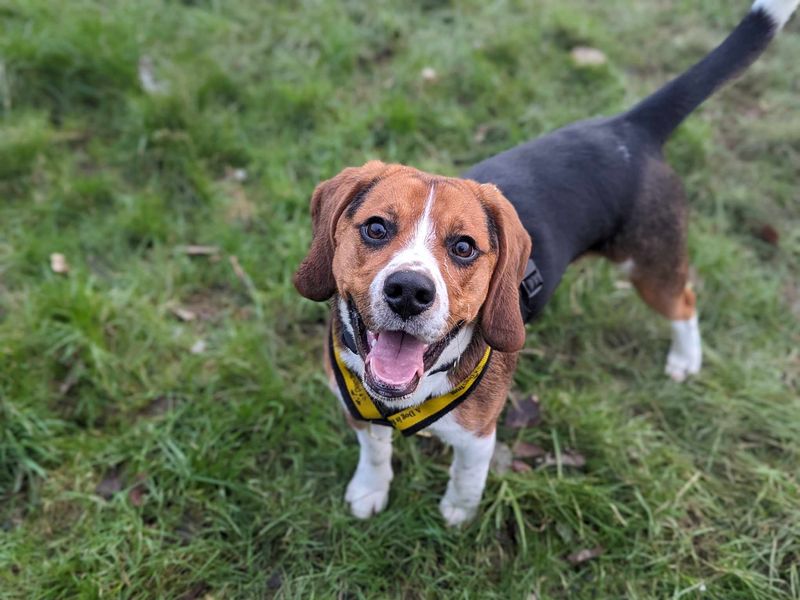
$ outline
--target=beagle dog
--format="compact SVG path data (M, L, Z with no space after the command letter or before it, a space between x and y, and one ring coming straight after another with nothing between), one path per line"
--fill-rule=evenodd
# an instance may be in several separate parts
M665 161L661 148L673 130L718 87L753 62L790 17L800 0L756 0L749 12L724 42L693 67L623 114L579 122L480 162L458 178L434 175L406 166L375 161L349 169L318 185L311 200L313 235L309 252L295 273L294 284L301 295L315 301L331 301L332 315L326 342L325 366L331 386L360 442L360 458L345 495L354 516L366 518L386 507L391 479L392 429L409 435L425 428L455 448L450 479L439 507L448 525L463 524L475 515L481 498L495 444L496 423L507 397L518 353L525 343L525 322L538 316L571 262L587 253L600 254L623 267L645 303L672 322L672 338L665 373L679 381L700 371L702 352L694 295L687 281L689 265L686 247L686 204L681 181Z

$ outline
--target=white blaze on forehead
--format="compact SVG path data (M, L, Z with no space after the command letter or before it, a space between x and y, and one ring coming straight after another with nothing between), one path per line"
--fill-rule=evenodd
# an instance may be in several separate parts
M431 220L431 211L434 200L435 188L435 184L431 184L430 190L426 199L423 214L421 218L417 223L413 245L421 245L429 250L435 240L435 228Z
M386 329L403 329L429 343L445 334L449 307L447 289L440 267L432 252L436 242L436 228L431 215L435 197L435 184L431 184L421 216L413 226L412 234L408 241L381 270L370 285L370 292L373 315L376 322ZM421 314L405 322L399 322L399 317L392 312L386 304L383 297L383 289L386 278L393 273L406 270L419 272L428 276L434 282L436 297L432 306ZM398 223L398 229L402 229L404 224Z

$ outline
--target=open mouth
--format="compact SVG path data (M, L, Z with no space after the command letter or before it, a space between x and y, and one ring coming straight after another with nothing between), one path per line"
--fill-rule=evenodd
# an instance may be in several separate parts
M348 306L351 322L354 328L356 347L365 364L364 382L375 394L387 399L398 399L412 394L416 389L425 372L433 367L444 349L457 333L462 324L457 325L442 338L430 344L404 331L371 331L367 329L353 302L349 301Z

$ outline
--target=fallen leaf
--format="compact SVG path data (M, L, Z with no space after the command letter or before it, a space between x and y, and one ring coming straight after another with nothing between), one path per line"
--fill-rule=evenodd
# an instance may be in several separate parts
M171 312L182 321L186 322L195 320L197 317L196 313L190 309L179 306L171 306L170 309Z
M545 456L546 452L544 449L537 445L522 441L518 441L513 445L512 451L515 458L538 458Z
M128 497L132 505L136 507L141 507L144 503L144 497L147 492L147 488L145 484L146 476L142 473L138 473L134 479L135 483L130 489L128 493Z
M494 452L491 460L490 467L493 473L500 475L507 473L511 467L513 459L511 451L508 445L502 442L498 442L495 446Z
M107 500L110 500L114 494L118 493L123 487L122 475L123 469L122 465L118 465L108 470L101 481L97 485L95 489L95 493Z
M606 55L601 51L595 48L582 46L574 47L570 54L572 59L576 66L583 67L589 67L604 65L607 61Z
M145 92L151 95L164 94L168 89L168 85L164 82L159 81L155 74L154 62L151 57L144 55L138 60L138 73L140 84Z
M240 183L246 181L248 176L246 169L240 168L235 168L228 166L225 169L225 178L231 181L239 182Z
M758 238L767 243L774 246L778 246L779 244L780 237L779 233L775 227L769 224L764 224L757 230L756 235Z
M208 245L185 245L176 247L176 251L192 256L211 256L218 255L220 251L219 247Z
M513 402L507 411L504 423L506 427L517 429L528 427L532 427L538 424L541 419L539 399L534 394L514 404Z
M429 66L422 69L421 73L421 77L424 81L429 82L433 82L438 79L438 75L435 69Z
M593 559L603 554L604 550L603 546L597 546L590 549L583 549L570 554L565 558L572 566L576 566Z
M167 309L172 312L175 307L194 315L195 320L202 321L211 321L219 318L221 313L234 307L237 301L233 292L226 288L205 288L179 300L170 301L167 305ZM177 318L181 318L180 315L173 313Z
M511 464L511 470L517 473L527 473L532 471L533 469L529 464L521 460L513 460Z
M61 274L66 274L70 272L70 267L66 259L64 254L60 253L50 253L50 265L51 269L54 273Z
M582 454L566 450L560 454L560 465L565 466L580 468L586 465L586 459ZM555 466L559 464L559 460L555 455L548 453L544 458L542 464L545 466Z

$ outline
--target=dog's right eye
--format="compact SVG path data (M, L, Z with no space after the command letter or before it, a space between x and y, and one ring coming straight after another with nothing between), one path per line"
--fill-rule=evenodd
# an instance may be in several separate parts
M389 229L383 219L379 217L372 217L361 226L361 234L364 241L370 244L380 243L386 240L389 236Z

